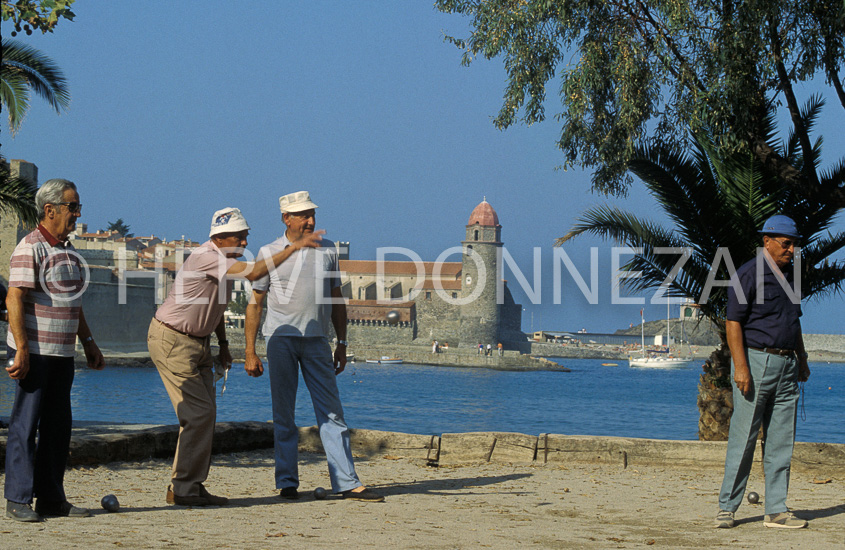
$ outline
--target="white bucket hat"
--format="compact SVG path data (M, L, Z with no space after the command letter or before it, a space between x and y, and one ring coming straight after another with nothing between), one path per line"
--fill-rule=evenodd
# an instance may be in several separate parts
M209 237L223 233L234 233L250 229L244 217L238 208L228 207L215 212L212 218L211 227Z
M309 193L306 191L301 191L285 195L279 198L280 209L282 213L294 213L318 208L318 206L311 201Z

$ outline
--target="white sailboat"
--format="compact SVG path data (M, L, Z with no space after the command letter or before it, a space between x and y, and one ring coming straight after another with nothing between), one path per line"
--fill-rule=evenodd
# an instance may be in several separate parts
M667 353L664 354L652 353L647 356L644 341L644 324L643 311L641 308L641 344L642 356L638 358L628 356L629 367L654 368L672 368L685 366L692 361L692 358L673 357L668 353L670 340L670 320L669 305L667 300Z

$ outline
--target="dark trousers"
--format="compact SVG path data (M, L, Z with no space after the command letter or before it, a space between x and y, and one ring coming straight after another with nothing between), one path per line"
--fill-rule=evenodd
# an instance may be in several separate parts
M18 381L15 391L15 399L10 418L6 451L5 499L17 503L32 504L34 496L46 503L62 502L66 500L63 483L69 450L72 423L70 394L74 376L74 358L30 354L30 368L25 378ZM14 357L15 350L9 349L8 358Z

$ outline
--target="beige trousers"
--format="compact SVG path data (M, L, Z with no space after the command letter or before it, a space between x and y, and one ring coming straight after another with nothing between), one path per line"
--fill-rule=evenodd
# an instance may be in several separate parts
M200 496L200 486L207 478L209 472L216 415L216 398L213 383L213 364L210 349L209 338L197 338L181 334L165 326L154 318L150 325L148 335L148 347L151 357L157 368L176 413L180 427L172 470L172 486L174 494L180 496Z

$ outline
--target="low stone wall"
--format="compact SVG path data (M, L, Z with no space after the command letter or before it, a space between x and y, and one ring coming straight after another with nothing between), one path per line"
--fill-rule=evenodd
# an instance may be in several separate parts
M805 347L808 352L817 351L825 351L830 352L845 353L845 335L819 334L804 334L803 336Z
M532 435L502 432L457 433L437 435L423 435L367 430L351 430L352 451L357 456L383 456L422 460L432 465L455 466L466 464L498 463L563 464L574 462L617 464L621 467L661 464L694 468L721 468L724 464L726 442L685 441L547 434ZM172 457L175 448L178 425L134 428L117 424L74 428L69 463L73 465L86 465L110 462ZM226 422L217 424L213 452L217 454L239 452L273 447L273 425L268 422ZM819 472L824 475L845 475L845 445L837 444L797 442L795 446L792 465L795 470ZM299 450L305 452L323 453L317 426L299 428ZM0 462L5 460L6 434L4 429L0 437ZM759 445L753 461L760 468L762 456Z
M476 367L509 370L554 370L568 372L569 369L555 362L522 354L515 351L507 350L500 357L497 350L493 350L493 356L478 354L476 350L461 348L441 348L441 353L432 353L430 347L414 346L398 346L394 345L372 346L352 345L349 352L354 353L356 362L362 362L368 360L377 360L383 357L399 357L406 363L411 363L463 367Z

